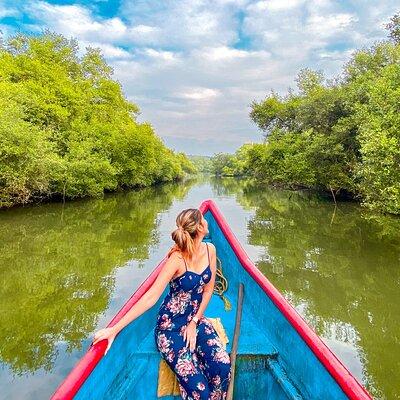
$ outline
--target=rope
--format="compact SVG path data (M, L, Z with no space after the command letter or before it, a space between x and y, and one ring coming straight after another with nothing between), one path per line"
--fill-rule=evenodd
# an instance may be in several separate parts
M220 296L224 303L224 307L226 311L231 311L232 307L231 303L228 298L225 297L224 293L228 288L228 282L223 273L221 260L217 257L216 262L217 260L216 277L215 282L214 293L215 293Z

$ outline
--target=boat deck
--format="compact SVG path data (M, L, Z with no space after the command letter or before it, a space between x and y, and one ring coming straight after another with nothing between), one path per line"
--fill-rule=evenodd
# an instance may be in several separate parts
M238 342L238 355L254 355L258 354L273 357L278 354L277 350L274 348L263 331L249 315L242 315L239 339ZM232 309L227 312L224 308L224 302L217 294L213 294L206 309L205 317L215 318L219 317L229 339L226 348L229 354L231 352L233 340L236 311L236 303L226 295L232 305ZM154 342L154 335L152 329L138 347L136 354L159 354Z
M247 386L247 392L254 393L245 399L253 399L260 389L266 393L276 393L277 389L271 389L278 384L272 374L267 373L274 364L269 363L277 360L278 354L277 350L273 347L265 333L250 314L242 314L240 333L238 343L237 363L236 368L237 372L242 378L236 382L236 386ZM153 326L151 328L139 345L127 360L126 364L116 376L110 388L113 392L108 394L115 396L116 392L121 394L121 399L132 398L145 398L145 393L151 398L157 398L154 387L146 391L144 382L157 382L158 368L161 358L155 344ZM224 302L217 294L213 294L205 312L206 317L214 318L219 317L229 340L225 347L230 354L232 349L236 312L236 300L226 296L231 303L232 309L228 311L224 309ZM180 396L163 396L162 400L180 400ZM299 398L282 395L284 396L278 398L295 399ZM260 368L264 370L265 374L260 374ZM249 384L254 389L249 389Z
M224 295L231 303L231 310L225 310L223 300L214 293L204 313L205 317L220 319L229 340L226 349L231 355L236 315L238 290L240 283L244 288L244 299L235 369L234 392L233 398L237 400L269 399L280 400L324 400L328 399L343 400L372 400L368 393L351 375L285 299L258 269L246 254L217 207L212 200L206 200L200 207L208 222L209 234L204 240L213 243L217 250L220 268L227 285ZM168 291L166 286L165 292L153 307L126 326L118 335L110 351L104 357L100 352L100 344L90 349L53 396L53 400L67 400L74 393L73 400L98 400L102 399L125 400L131 399L144 400L157 400L157 386L161 356L156 347L154 331L158 307ZM132 296L121 311L126 312L151 285L150 281L144 283ZM161 400L180 400L182 396L163 396ZM162 268L160 263L156 272Z

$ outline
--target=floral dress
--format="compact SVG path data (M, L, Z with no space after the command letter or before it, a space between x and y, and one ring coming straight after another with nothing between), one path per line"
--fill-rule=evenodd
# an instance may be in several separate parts
M231 376L231 365L230 358L211 322L204 315L200 318L197 326L196 347L193 352L186 346L183 334L184 328L198 311L202 298L203 288L211 279L210 261L207 242L208 265L201 274L188 270L185 260L186 272L170 281L170 290L164 299L158 311L156 326L154 330L155 343L162 357L176 374L179 384L182 400L225 400Z

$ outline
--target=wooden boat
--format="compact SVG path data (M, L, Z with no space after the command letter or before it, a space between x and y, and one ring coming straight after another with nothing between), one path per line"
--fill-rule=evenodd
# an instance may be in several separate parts
M242 248L213 200L205 200L199 207L209 224L209 235L203 241L210 241L216 246L217 254L229 286L224 294L232 305L232 310L227 310L219 295L213 294L204 316L220 318L229 339L226 349L231 353L235 316L237 289L240 282L244 283L244 298L236 362L233 398L237 400L257 399L292 400L339 400L346 399L359 400L372 399L369 394L285 299L282 295L255 266ZM157 312L169 286L156 304L119 333L107 355L103 356L106 346L105 340L90 348L54 393L51 399L114 399L157 400L158 369L161 358L155 346L153 332ZM152 285L166 260L165 257L140 286L107 326L112 326L125 314ZM179 400L180 396L161 396L165 400Z

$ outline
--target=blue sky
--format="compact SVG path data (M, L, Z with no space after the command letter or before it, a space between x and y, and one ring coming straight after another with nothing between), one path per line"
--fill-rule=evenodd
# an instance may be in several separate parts
M378 1L356 0L331 1L327 0L275 0L263 1L229 0L202 1L198 0L110 1L61 1L1 0L0 5L0 28L5 38L19 31L38 34L45 28L78 39L82 55L86 46L100 47L107 61L114 69L114 78L121 82L125 95L140 107L139 121L149 121L168 147L191 154L211 155L216 152L234 152L242 143L262 141L262 134L248 117L251 102L261 100L273 90L284 95L290 87L296 90L295 79L300 69L306 67L323 71L327 78L337 75L354 50L371 45L376 41L386 38L385 24L400 8L395 1L384 0Z

